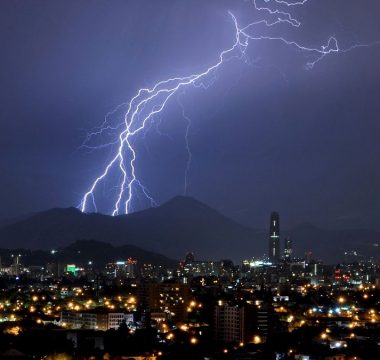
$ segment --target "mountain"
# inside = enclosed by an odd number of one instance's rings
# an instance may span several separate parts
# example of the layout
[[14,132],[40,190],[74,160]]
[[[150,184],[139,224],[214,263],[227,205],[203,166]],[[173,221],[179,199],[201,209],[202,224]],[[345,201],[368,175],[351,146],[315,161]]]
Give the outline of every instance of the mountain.
[[[179,196],[160,206],[131,214],[112,217],[106,215],[81,213],[77,208],[53,209],[38,213],[0,227],[0,247],[5,248],[55,249],[64,247],[80,239],[91,239],[112,244],[114,246],[131,245],[164,255],[174,259],[183,259],[186,252],[193,251],[197,259],[211,260],[230,259],[239,262],[243,259],[267,253],[268,230],[254,230],[229,219],[215,210],[192,198]],[[283,250],[283,239],[288,236],[293,240],[293,246],[296,255],[303,256],[306,251],[312,251],[315,258],[330,262],[342,261],[344,252],[353,250],[368,256],[380,256],[380,232],[362,229],[352,230],[328,230],[319,228],[309,224],[305,224],[281,233],[281,246]]]
[[24,214],[19,216],[11,218],[4,218],[0,219],[0,228],[9,225],[13,224],[28,218],[32,216],[34,214]]
[[122,215],[113,217],[100,214],[85,214],[74,208],[54,209],[32,215],[28,218],[0,227],[0,247],[10,248],[53,249],[63,247],[79,239],[92,239],[110,243],[116,246],[127,244],[133,245],[177,259],[182,259],[187,251],[194,251],[197,258],[204,259],[216,259],[229,258],[240,261],[244,254],[259,254],[263,252],[263,244],[260,240],[259,232],[243,226],[231,220],[204,204],[190,197],[176,197],[161,206],[127,215]]

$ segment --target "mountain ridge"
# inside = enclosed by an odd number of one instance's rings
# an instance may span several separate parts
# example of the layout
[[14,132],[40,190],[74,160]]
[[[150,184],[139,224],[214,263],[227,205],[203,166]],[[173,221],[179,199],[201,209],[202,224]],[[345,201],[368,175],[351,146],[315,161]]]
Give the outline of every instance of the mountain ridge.
[[[183,259],[186,252],[194,251],[197,259],[214,260],[229,258],[238,262],[245,258],[257,257],[267,253],[268,239],[268,231],[260,229],[256,230],[240,224],[197,200],[189,197],[178,196],[159,206],[125,215],[111,216],[95,213],[83,213],[76,208],[55,208],[38,213],[14,223],[0,227],[0,247],[14,248],[49,249],[63,247],[80,239],[86,240],[90,239],[106,242],[115,246],[132,245],[176,259]],[[281,233],[281,248],[283,248],[283,238],[288,237],[292,238],[296,256],[302,256],[307,251],[313,251],[315,258],[330,262],[340,260],[345,251],[356,250],[366,255],[380,256],[380,231],[361,229],[326,230],[310,224],[302,224],[299,226]]]
[[228,255],[239,256],[233,243],[237,239],[247,244],[254,237],[255,231],[237,223],[197,200],[189,197],[178,196],[158,207],[145,210],[126,215],[112,216],[103,215],[98,213],[83,213],[75,208],[55,208],[38,213],[20,221],[4,227],[0,227],[0,246],[9,248],[26,247],[33,249],[48,249],[60,247],[79,239],[94,239],[107,242],[117,246],[124,244],[135,245],[154,252],[163,253],[169,257],[178,259],[183,258],[187,251],[195,251],[202,257],[216,257],[224,258]]

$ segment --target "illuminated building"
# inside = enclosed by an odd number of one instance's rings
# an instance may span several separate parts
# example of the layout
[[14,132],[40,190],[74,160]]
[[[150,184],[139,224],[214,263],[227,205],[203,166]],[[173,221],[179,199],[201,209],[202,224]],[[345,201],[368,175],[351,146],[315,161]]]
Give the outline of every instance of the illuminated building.
[[68,311],[64,311],[62,312],[61,313],[61,324],[70,328],[77,329],[83,328],[90,329],[96,329],[97,327],[97,314],[93,313],[84,313]]
[[61,323],[66,327],[74,329],[82,329],[101,330],[118,329],[121,323],[124,322],[128,323],[133,322],[133,314],[106,312],[87,312],[61,311]]
[[279,214],[276,212],[272,212],[270,218],[270,223],[269,244],[269,258],[272,263],[278,263],[280,259],[280,231]]
[[13,259],[13,263],[10,267],[10,275],[15,276],[17,276],[21,274],[23,269],[20,259],[21,259],[21,255],[13,256],[12,254]]
[[256,321],[257,327],[262,335],[264,340],[266,339],[271,331],[271,327],[273,324],[272,315],[273,317],[273,310],[271,306],[267,305],[268,306],[262,305],[257,309],[256,317]]
[[67,264],[66,268],[66,272],[71,274],[75,276],[77,269],[75,264]]
[[139,302],[143,308],[149,309],[150,313],[158,313],[165,314],[166,318],[175,322],[184,321],[187,319],[187,308],[190,296],[189,287],[183,283],[169,282],[158,283],[152,282],[143,282],[139,289]]
[[136,260],[132,258],[128,258],[127,263],[127,278],[135,278],[137,275],[136,269],[137,267],[137,260]]
[[221,342],[239,342],[244,341],[244,330],[245,310],[244,306],[233,305],[220,301],[219,301],[217,306],[214,309],[214,340]]
[[288,238],[286,238],[285,241],[284,252],[284,256],[285,260],[290,260],[292,256],[293,249],[292,248],[292,240]]
[[112,263],[108,263],[106,266],[106,273],[109,277],[114,278],[135,278],[137,275],[137,260],[133,259],[129,257],[127,261],[119,261]]
[[133,314],[117,313],[109,313],[103,314],[99,313],[101,314],[97,314],[97,329],[101,330],[118,329],[121,323],[124,322],[128,324],[128,323],[133,322]]
[[214,309],[214,339],[219,342],[223,342],[227,343],[232,342],[257,342],[259,337],[261,341],[265,341],[270,331],[272,324],[272,314],[273,312],[271,307],[266,307],[262,305],[258,306],[251,304],[236,304],[230,303],[220,300]]
[[219,276],[221,273],[221,262],[219,261],[194,261],[190,262],[186,262],[183,269],[185,274],[187,275],[194,276]]
[[141,274],[142,277],[148,279],[155,279],[157,276],[157,271],[156,267],[152,264],[146,264],[144,263],[141,268],[140,270]]

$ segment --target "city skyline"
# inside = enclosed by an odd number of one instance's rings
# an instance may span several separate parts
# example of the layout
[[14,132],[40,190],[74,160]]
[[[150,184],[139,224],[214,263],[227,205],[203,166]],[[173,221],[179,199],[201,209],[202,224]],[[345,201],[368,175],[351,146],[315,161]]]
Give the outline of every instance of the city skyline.
[[380,360],[380,120],[380,40],[380,0],[0,0],[0,359],[50,360]]

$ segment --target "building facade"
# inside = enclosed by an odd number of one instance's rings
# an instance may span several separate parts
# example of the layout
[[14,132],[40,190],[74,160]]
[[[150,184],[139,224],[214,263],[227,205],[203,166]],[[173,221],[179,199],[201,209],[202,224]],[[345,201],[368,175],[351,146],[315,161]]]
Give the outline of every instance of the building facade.
[[125,322],[129,323],[133,321],[133,314],[120,313],[86,312],[61,311],[61,324],[66,327],[74,329],[82,329],[101,330],[118,329],[121,323]]
[[142,307],[147,309],[152,313],[162,313],[166,314],[166,318],[175,322],[181,322],[187,320],[187,307],[189,303],[190,293],[189,287],[188,285],[176,282],[165,282],[161,283],[151,282],[143,282],[139,289],[139,301]]
[[214,340],[218,342],[229,343],[233,342],[256,343],[266,340],[271,328],[271,309],[264,307],[246,303],[244,304],[237,304],[219,301],[214,310],[214,321],[213,325],[214,333]]

